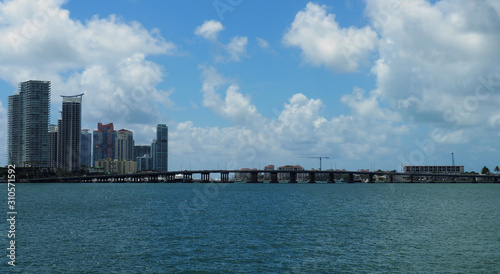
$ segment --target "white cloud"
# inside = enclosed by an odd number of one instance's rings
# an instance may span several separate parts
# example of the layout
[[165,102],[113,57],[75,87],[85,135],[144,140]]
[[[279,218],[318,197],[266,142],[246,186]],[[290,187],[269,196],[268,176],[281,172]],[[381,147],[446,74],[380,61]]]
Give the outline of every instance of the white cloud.
[[241,60],[241,58],[247,56],[246,49],[248,42],[248,38],[246,37],[233,37],[230,42],[227,46],[227,51],[229,55],[229,60],[234,61],[236,62]]
[[361,118],[369,120],[375,119],[380,120],[393,121],[397,121],[401,120],[400,114],[396,113],[384,108],[381,108],[379,104],[379,97],[376,92],[372,92],[369,97],[365,97],[365,90],[358,88],[354,88],[352,94],[347,94],[341,97],[341,101],[348,106],[353,110],[355,116]]
[[[245,125],[262,122],[262,117],[258,112],[256,107],[252,104],[251,104],[249,96],[246,96],[239,92],[239,87],[235,84],[230,84],[230,80],[220,75],[214,67],[202,67],[202,78],[203,84],[202,88],[203,96],[203,103],[205,107],[207,107],[222,117],[229,119],[236,125]],[[227,86],[224,99],[218,92],[218,90]]]
[[[336,123],[337,137],[345,143],[345,153],[353,157],[357,154],[373,151],[386,152],[392,150],[384,145],[392,138],[386,132],[401,136],[407,134],[412,130],[430,128],[429,133],[442,151],[456,145],[475,143],[487,146],[500,136],[498,117],[498,103],[500,99],[500,54],[496,49],[500,42],[500,3],[492,0],[479,2],[459,0],[442,0],[431,3],[425,0],[407,1],[381,0],[368,0],[365,12],[372,24],[361,28],[339,26],[333,13],[328,13],[326,7],[311,3],[302,11],[298,13],[283,38],[284,45],[300,48],[305,62],[337,71],[354,71],[371,57],[378,57],[370,70],[376,80],[376,87],[367,94],[362,90],[355,88],[352,93],[343,95],[340,100],[351,109],[351,116],[334,117],[330,121],[320,120],[316,122],[325,131],[332,123]],[[386,130],[379,135],[369,122],[377,119],[377,128],[380,124]],[[343,126],[345,121],[356,127],[363,127],[364,131],[355,131]],[[369,140],[364,134],[369,134],[378,140]],[[349,130],[354,138],[344,138]],[[374,150],[374,144],[382,145],[379,150]],[[365,140],[372,144],[367,146]]]
[[263,51],[274,54],[278,54],[276,53],[278,52],[273,49],[268,41],[262,38],[258,37],[256,37],[256,42],[257,40],[258,45]]
[[454,130],[447,130],[445,131],[441,129],[435,128],[430,130],[429,135],[431,137],[433,141],[439,144],[460,144],[470,142],[469,137],[466,131],[462,129]]
[[[379,58],[371,72],[376,76],[378,93],[381,100],[385,100],[405,117],[419,122],[442,123],[444,127],[457,126],[480,127],[496,110],[500,95],[489,90],[498,89],[498,80],[489,81],[499,70],[500,53],[495,50],[500,42],[500,10],[496,1],[485,1],[481,2],[454,0],[443,0],[433,4],[426,1],[403,1],[372,0],[367,2],[366,12],[381,36],[379,47]],[[478,88],[483,89],[476,95]]]
[[217,36],[220,31],[224,30],[224,28],[222,24],[218,21],[214,20],[209,20],[211,21],[205,21],[202,25],[197,27],[195,31],[195,34],[204,38],[208,40],[215,41],[217,40]]
[[[222,75],[213,67],[201,67],[202,73],[204,105],[219,116],[232,122],[232,126],[224,128],[198,128],[191,122],[180,124],[183,133],[177,137],[183,139],[178,141],[190,147],[187,151],[198,151],[202,154],[210,155],[216,152],[215,147],[224,147],[231,159],[236,159],[241,167],[248,167],[257,159],[266,159],[274,163],[284,156],[288,159],[288,163],[292,163],[301,156],[308,155],[335,155],[340,158],[347,159],[355,159],[383,157],[395,152],[400,137],[409,133],[409,128],[396,122],[396,118],[391,118],[392,122],[387,122],[384,118],[390,114],[371,101],[376,97],[354,99],[362,102],[367,101],[368,106],[380,112],[382,116],[375,127],[372,120],[357,115],[353,109],[354,116],[347,116],[343,115],[327,118],[322,113],[326,107],[321,99],[308,98],[305,94],[294,94],[283,107],[276,119],[268,119],[263,117],[252,103],[251,98],[241,93],[237,84]],[[210,136],[203,141],[197,140],[199,136]],[[248,155],[239,159],[236,152]],[[192,143],[196,143],[196,147],[192,147]]]
[[[78,94],[84,92],[83,105],[83,123],[90,121],[98,122],[106,120],[116,124],[155,123],[166,119],[159,114],[158,106],[169,107],[173,104],[169,98],[170,91],[157,90],[156,86],[163,81],[163,69],[160,65],[147,60],[147,56],[157,54],[173,55],[177,53],[176,45],[163,39],[157,30],[147,30],[139,22],[127,22],[114,15],[104,18],[95,17],[83,22],[71,18],[69,11],[62,8],[62,1],[52,0],[18,0],[0,3],[0,36],[6,37],[0,41],[0,78],[14,86],[19,82],[34,79],[46,79],[52,81],[52,109],[57,111],[61,108],[59,95]],[[95,123],[87,126],[95,127]]]
[[281,113],[278,119],[280,126],[278,129],[280,131],[280,135],[284,138],[289,138],[293,141],[304,142],[308,142],[312,141],[310,137],[316,128],[324,122],[324,118],[320,116],[321,109],[324,107],[322,101],[319,99],[309,99],[304,95],[299,93],[294,95],[289,99],[289,103],[284,105],[284,109]]
[[202,25],[197,27],[195,31],[195,34],[204,38],[210,41],[213,47],[215,47],[216,51],[213,55],[215,62],[239,62],[242,58],[247,56],[247,50],[248,38],[245,36],[233,36],[228,44],[224,44],[219,41],[217,36],[220,31],[224,30],[224,26],[218,21],[210,20],[212,21],[205,21]]
[[377,42],[377,34],[371,27],[367,26],[360,29],[353,27],[345,28],[341,28],[335,20],[335,14],[327,14],[327,8],[310,2],[303,11],[298,12],[290,27],[285,34],[283,38],[284,45],[298,47],[302,50],[302,54],[305,61],[317,66],[326,66],[334,71],[347,72],[356,71],[361,63],[367,61],[368,54],[375,49]]
[[271,48],[270,44],[264,39],[259,37],[256,37],[256,41],[258,42],[259,47],[263,49],[263,50],[267,50]]

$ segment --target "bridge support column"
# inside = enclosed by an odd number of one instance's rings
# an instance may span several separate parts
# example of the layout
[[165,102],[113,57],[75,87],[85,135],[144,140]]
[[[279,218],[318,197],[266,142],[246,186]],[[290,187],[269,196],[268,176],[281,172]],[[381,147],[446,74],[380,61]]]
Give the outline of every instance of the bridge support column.
[[410,175],[410,183],[414,183],[414,176],[412,175]]
[[229,172],[221,172],[220,174],[221,180],[219,180],[223,183],[229,183]]
[[271,172],[270,174],[271,178],[269,183],[279,183],[278,178],[278,173],[276,172]]
[[297,183],[297,173],[295,172],[290,172],[289,176],[290,178],[289,183]]
[[166,177],[166,182],[169,183],[175,183],[175,174],[170,173],[165,175]]
[[328,173],[328,183],[335,183],[335,175],[332,171],[331,173]]
[[309,175],[309,179],[308,183],[316,183],[315,177],[315,173],[314,172],[310,172]]
[[249,183],[258,183],[258,172],[254,171],[251,171],[250,174],[250,180],[246,182]]
[[346,182],[350,183],[354,183],[354,174],[353,173],[349,173],[348,176],[348,181]]
[[210,173],[201,173],[201,183],[210,183]]
[[394,175],[392,174],[387,175],[389,176],[389,183],[394,183]]
[[374,177],[373,179],[374,176],[371,172],[369,175],[368,183],[374,183]]
[[193,182],[192,177],[192,173],[183,173],[183,182],[186,183],[191,183]]

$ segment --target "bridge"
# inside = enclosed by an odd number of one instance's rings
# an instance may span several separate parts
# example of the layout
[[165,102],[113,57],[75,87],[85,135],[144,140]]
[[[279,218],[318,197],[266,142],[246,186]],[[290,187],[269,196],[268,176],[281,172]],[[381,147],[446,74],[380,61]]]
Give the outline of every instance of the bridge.
[[[377,182],[388,183],[499,183],[500,175],[460,174],[418,173],[409,173],[387,172],[379,171],[375,172],[363,171],[330,171],[312,170],[312,171],[300,170],[188,170],[179,171],[144,173],[121,175],[99,175],[93,174],[77,177],[59,177],[27,179],[26,182],[39,183],[150,183],[233,183],[236,181],[250,183],[296,183],[300,182],[315,183],[319,182],[334,183],[341,181],[348,183],[362,182],[373,183]],[[214,179],[211,175],[215,175],[219,178]]]

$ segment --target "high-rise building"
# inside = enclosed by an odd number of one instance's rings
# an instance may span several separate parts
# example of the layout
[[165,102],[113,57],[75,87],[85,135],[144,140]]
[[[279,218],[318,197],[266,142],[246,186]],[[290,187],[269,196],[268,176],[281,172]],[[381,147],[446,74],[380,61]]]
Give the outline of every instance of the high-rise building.
[[153,170],[157,170],[156,166],[157,150],[157,140],[155,139],[153,139],[151,146],[151,155],[150,155],[152,163],[151,161],[151,164],[150,169]]
[[13,164],[20,167],[25,159],[25,141],[23,140],[26,134],[23,134],[24,126],[23,112],[22,97],[20,94],[16,94],[8,97],[8,103],[8,163]]
[[168,127],[164,124],[158,124],[157,127],[156,152],[156,156],[155,159],[156,163],[155,167],[157,171],[164,172],[168,171]]
[[153,170],[153,167],[151,155],[151,146],[147,145],[137,145],[139,146],[134,146],[134,156],[136,160],[137,164],[137,171],[146,171]]
[[52,169],[57,167],[57,160],[58,136],[58,129],[57,125],[55,125],[51,124],[50,126],[49,124],[49,165]]
[[19,94],[9,96],[8,103],[8,163],[20,166],[37,166],[48,167],[50,163],[49,160],[49,135],[48,131],[50,111],[50,102],[51,86],[50,81],[43,81],[31,80],[19,83]]
[[152,159],[149,154],[144,154],[143,156],[139,157],[136,158],[137,167],[137,171],[148,171],[152,170]]
[[134,159],[146,155],[146,154],[151,155],[151,146],[149,145],[135,145],[134,148]]
[[133,132],[125,129],[120,129],[119,131],[118,129],[115,145],[115,159],[118,159],[118,161],[135,161],[134,157],[134,145]]
[[82,168],[85,167],[91,167],[92,165],[92,159],[91,155],[92,149],[92,134],[89,129],[82,129],[80,135],[80,165]]
[[93,131],[93,165],[97,161],[109,159],[114,160],[115,158],[115,145],[117,133],[114,129],[113,123],[109,123],[104,125],[102,123],[98,123],[98,129]]
[[81,107],[83,94],[71,96],[63,96],[61,119],[59,120],[58,131],[58,151],[57,155],[58,159],[58,166],[68,171],[75,171],[80,169],[80,145],[81,123]]

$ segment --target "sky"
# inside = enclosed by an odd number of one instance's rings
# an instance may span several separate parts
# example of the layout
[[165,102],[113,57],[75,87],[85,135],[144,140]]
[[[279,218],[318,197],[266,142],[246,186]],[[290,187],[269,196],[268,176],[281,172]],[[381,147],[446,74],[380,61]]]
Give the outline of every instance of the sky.
[[52,82],[51,122],[56,124],[62,104],[60,95],[83,94],[82,127],[95,130],[98,123],[114,123],[116,129],[126,128],[133,131],[136,145],[151,144],[158,122],[169,126],[169,170],[263,168],[267,165],[301,164],[306,169],[319,168],[319,160],[311,157],[330,157],[322,161],[323,168],[386,170],[401,170],[401,165],[451,165],[453,152],[456,165],[464,165],[466,171],[480,171],[484,165],[492,169],[499,164],[500,137],[500,2],[495,0],[476,1],[460,0],[427,1],[423,0],[270,1],[258,0],[163,1],[111,0],[107,1],[21,0],[0,1],[0,116],[1,135],[0,164],[6,165],[7,121],[8,96],[16,93],[19,82],[30,80],[48,80]]

